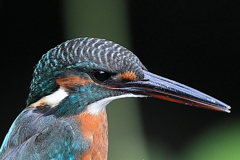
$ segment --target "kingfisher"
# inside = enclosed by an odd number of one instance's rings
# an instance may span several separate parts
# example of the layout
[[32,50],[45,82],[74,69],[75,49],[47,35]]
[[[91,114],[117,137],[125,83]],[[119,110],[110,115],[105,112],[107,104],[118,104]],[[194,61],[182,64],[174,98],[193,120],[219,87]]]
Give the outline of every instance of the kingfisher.
[[157,75],[149,72],[136,56],[132,52],[120,45],[104,39],[86,37],[73,39],[62,43],[44,54],[36,66],[33,75],[26,107],[15,120],[9,130],[4,140],[0,150],[0,160],[45,160],[49,159],[54,160],[106,160],[108,152],[108,127],[106,109],[106,105],[116,99],[128,97],[153,97],[184,104],[212,109],[230,113],[230,106],[214,98],[199,91],[177,82]]

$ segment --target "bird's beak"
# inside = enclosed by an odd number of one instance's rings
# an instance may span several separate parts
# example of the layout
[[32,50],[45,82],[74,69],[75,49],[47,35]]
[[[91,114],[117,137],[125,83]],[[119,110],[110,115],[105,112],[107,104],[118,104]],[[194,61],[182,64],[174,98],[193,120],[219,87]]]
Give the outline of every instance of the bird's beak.
[[120,90],[129,93],[131,93],[139,95],[144,95],[158,98],[166,100],[184,104],[194,106],[207,108],[216,110],[223,111],[230,113],[230,106],[212,97],[192,88],[177,82],[154,74],[144,70],[144,79],[139,81],[128,82],[126,83],[122,86],[115,86],[114,89]]

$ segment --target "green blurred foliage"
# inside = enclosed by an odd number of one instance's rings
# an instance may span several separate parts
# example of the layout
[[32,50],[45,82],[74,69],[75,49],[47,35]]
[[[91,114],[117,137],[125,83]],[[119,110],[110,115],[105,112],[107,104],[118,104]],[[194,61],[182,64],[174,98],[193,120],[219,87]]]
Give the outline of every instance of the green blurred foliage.
[[226,122],[216,124],[212,126],[205,130],[205,132],[197,137],[187,146],[183,157],[187,160],[236,160],[240,159],[240,120],[238,119],[234,119]]
[[149,151],[151,160],[239,160],[240,158],[240,119],[233,119],[222,122],[218,122],[210,126],[203,131],[191,141],[182,149],[177,152],[173,151],[166,146],[162,146],[160,143],[153,140],[149,142]]

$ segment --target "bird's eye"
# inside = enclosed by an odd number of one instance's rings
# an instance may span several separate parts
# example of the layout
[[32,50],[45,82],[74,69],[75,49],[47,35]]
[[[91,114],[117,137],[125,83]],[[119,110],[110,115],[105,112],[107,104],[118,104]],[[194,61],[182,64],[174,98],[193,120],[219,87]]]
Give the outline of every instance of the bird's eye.
[[111,76],[111,73],[110,73],[103,71],[95,71],[93,74],[94,77],[99,81],[104,81],[108,80]]

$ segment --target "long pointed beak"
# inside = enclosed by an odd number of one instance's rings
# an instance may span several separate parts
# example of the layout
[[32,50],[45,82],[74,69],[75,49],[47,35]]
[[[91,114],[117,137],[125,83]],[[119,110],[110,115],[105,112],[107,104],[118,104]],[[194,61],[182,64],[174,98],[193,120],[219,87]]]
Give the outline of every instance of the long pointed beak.
[[126,83],[122,86],[114,87],[115,89],[130,93],[141,95],[145,95],[162,99],[175,102],[193,106],[202,107],[220,111],[222,111],[230,113],[230,106],[212,97],[197,90],[177,82],[154,74],[144,70],[144,79],[140,81],[128,82]]

